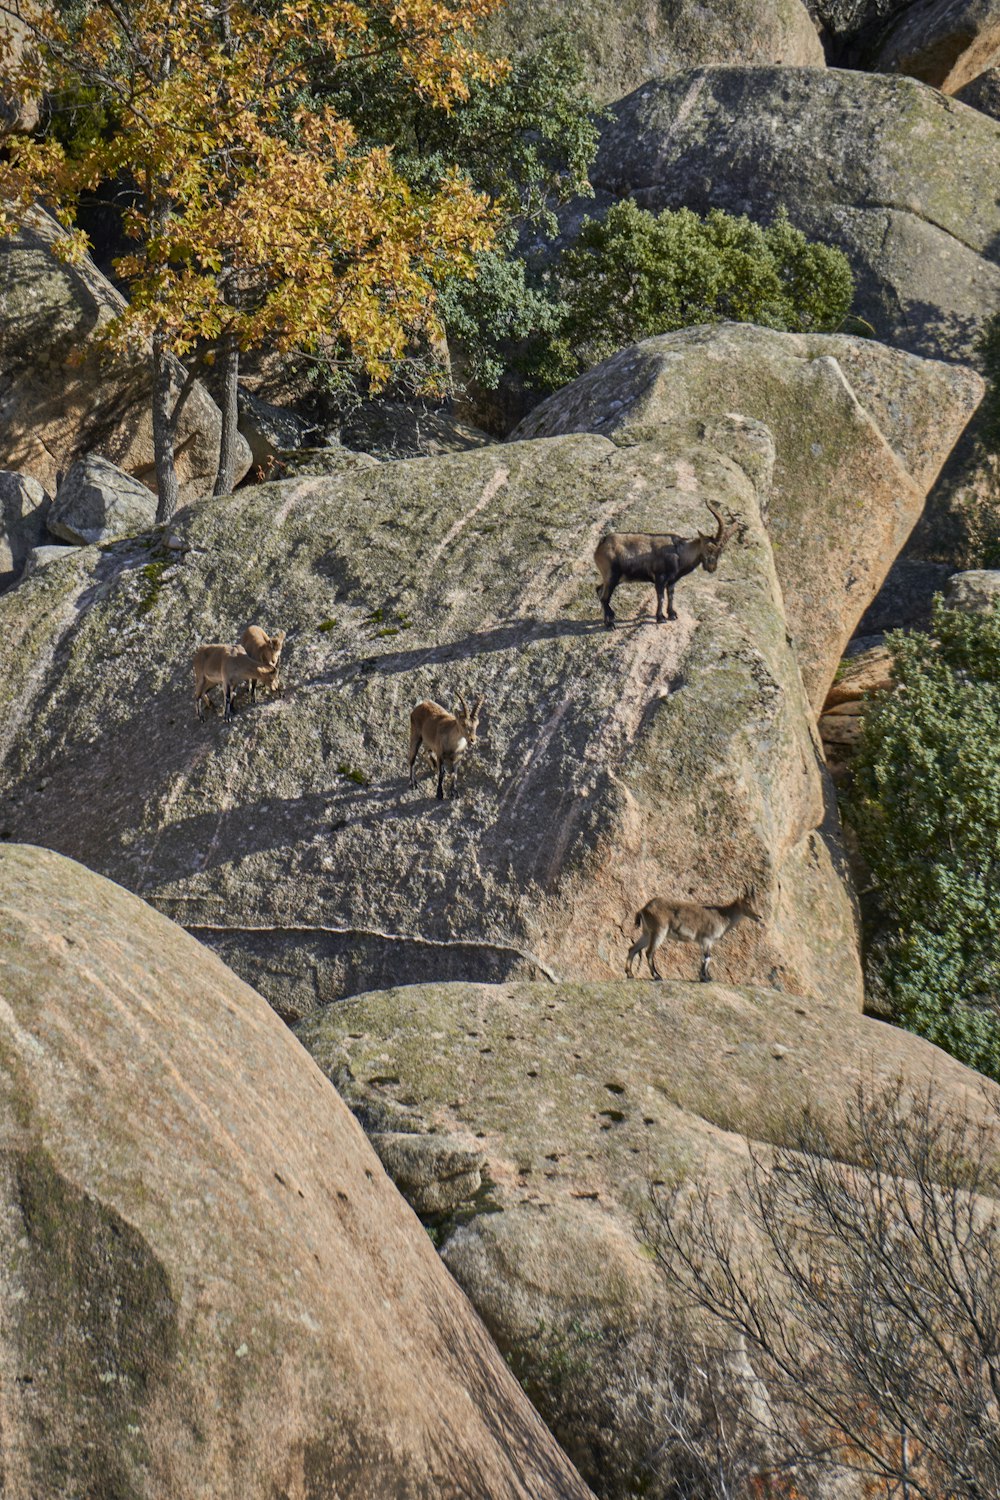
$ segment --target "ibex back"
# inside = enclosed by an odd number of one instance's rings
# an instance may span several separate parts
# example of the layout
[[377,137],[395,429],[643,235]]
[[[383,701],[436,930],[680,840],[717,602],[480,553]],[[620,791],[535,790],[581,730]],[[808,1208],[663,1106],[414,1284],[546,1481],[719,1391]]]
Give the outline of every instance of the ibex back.
[[698,943],[702,951],[700,979],[707,982],[714,944],[743,919],[762,925],[763,920],[754,909],[755,891],[751,887],[740,899],[726,906],[706,907],[694,904],[676,904],[655,896],[635,916],[635,926],[643,929],[641,937],[631,946],[626,965],[626,978],[632,978],[634,960],[645,950],[651,976],[656,980],[663,979],[655,964],[655,953],[668,936],[684,942]]
[[708,537],[699,532],[696,539],[686,539],[676,534],[637,534],[611,533],[603,537],[595,551],[595,561],[603,582],[596,588],[603,608],[605,627],[613,628],[616,617],[610,603],[612,595],[620,582],[644,581],[654,583],[657,599],[656,622],[663,623],[663,595],[666,590],[669,620],[677,619],[673,604],[674,588],[678,580],[701,566],[710,574],[716,570],[722,551],[734,528],[726,528],[720,512],[709,503],[708,508],[718,523],[715,537]]

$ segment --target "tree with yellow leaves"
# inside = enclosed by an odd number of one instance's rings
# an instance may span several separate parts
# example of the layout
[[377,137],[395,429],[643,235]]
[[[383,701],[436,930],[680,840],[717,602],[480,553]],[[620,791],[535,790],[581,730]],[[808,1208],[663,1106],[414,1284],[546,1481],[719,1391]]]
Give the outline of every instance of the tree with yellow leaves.
[[30,137],[9,135],[0,169],[0,229],[10,232],[39,198],[67,229],[57,252],[70,262],[87,254],[87,237],[73,224],[80,197],[108,180],[125,179],[133,189],[124,224],[135,248],[114,264],[130,290],[129,304],[100,334],[119,346],[147,340],[153,369],[153,424],[160,521],[169,518],[178,503],[173,448],[178,419],[203,359],[221,362],[223,420],[217,494],[232,488],[236,442],[236,391],[240,351],[310,349],[330,339],[359,363],[377,389],[415,334],[438,335],[434,288],[448,275],[473,274],[473,256],[490,245],[495,228],[487,203],[457,171],[421,192],[394,169],[391,149],[362,147],[348,118],[311,100],[307,85],[319,59],[328,76],[373,69],[391,52],[416,96],[443,109],[466,96],[471,80],[495,77],[499,69],[474,49],[471,32],[501,0],[112,0],[92,0],[61,14],[34,0],[0,0],[0,16],[15,18],[29,39],[19,56],[0,56],[0,90],[13,101],[43,98],[50,127]]

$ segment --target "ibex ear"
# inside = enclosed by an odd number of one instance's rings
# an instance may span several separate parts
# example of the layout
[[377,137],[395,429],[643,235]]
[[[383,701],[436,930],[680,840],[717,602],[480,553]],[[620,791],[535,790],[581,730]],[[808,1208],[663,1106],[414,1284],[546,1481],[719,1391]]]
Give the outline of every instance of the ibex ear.
[[282,630],[276,633],[272,638],[272,643],[279,646],[284,644],[286,636],[286,632]]

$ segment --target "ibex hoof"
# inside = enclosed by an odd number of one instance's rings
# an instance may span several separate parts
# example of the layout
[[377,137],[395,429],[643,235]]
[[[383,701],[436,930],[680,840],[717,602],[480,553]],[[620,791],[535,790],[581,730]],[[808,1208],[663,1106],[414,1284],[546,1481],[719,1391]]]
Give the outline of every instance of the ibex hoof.
[[676,611],[671,611],[668,615],[668,619],[671,621],[675,621],[679,618]]

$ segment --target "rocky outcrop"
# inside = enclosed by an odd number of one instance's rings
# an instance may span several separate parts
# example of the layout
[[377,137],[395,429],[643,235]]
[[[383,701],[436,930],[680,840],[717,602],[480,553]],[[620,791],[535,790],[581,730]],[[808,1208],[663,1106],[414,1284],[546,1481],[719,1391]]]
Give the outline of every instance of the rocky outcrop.
[[[825,66],[824,50],[803,0],[674,0],[667,6],[651,0],[627,0],[615,9],[589,1],[573,8],[572,35],[582,55],[589,87],[599,103],[612,102],[648,80],[699,65],[737,63],[750,65]],[[509,0],[486,25],[486,37],[503,55],[529,54],[543,37],[567,23],[566,7],[556,0]]]
[[584,431],[611,435],[620,443],[651,435],[661,424],[692,416],[719,417],[735,408],[766,424],[775,439],[776,462],[767,520],[788,619],[810,701],[818,714],[845,647],[920,514],[929,488],[980,399],[982,384],[973,372],[912,357],[871,341],[841,336],[793,336],[735,323],[691,329],[650,339],[608,360],[536,408],[513,434],[521,439]]
[[48,530],[57,538],[75,545],[97,544],[149,530],[155,522],[156,498],[148,488],[106,460],[90,454],[72,465],[59,487],[47,521]]
[[43,542],[46,535],[46,523],[52,501],[41,484],[35,479],[13,472],[0,470],[0,588],[7,586],[16,580],[23,569],[29,553]]
[[951,576],[943,595],[944,602],[949,608],[962,609],[974,613],[981,613],[993,608],[1000,597],[1000,570],[968,570]]
[[[591,176],[604,201],[629,196],[651,210],[685,205],[700,212],[716,207],[768,222],[781,206],[808,236],[841,246],[850,258],[857,282],[856,311],[873,325],[878,337],[919,354],[968,359],[979,331],[1000,305],[1000,122],[958,106],[918,81],[834,70],[731,67],[702,69],[643,86],[617,107]],[[584,201],[567,216],[569,227],[589,208]]]
[[0,1272],[4,1309],[0,1361],[5,1372],[0,1450],[7,1500],[71,1495],[144,1497],[210,1495],[216,1500],[382,1496],[585,1500],[586,1490],[546,1432],[343,1104],[268,1006],[199,944],[133,897],[69,861],[37,849],[0,846],[0,1039]]
[[888,690],[892,685],[892,655],[881,635],[855,639],[840,666],[827,695],[818,725],[828,768],[836,781],[844,775],[860,740],[862,722],[866,704],[872,694]]
[[[768,923],[739,928],[719,973],[861,1006],[861,980],[850,899],[840,878],[815,737],[762,518],[775,451],[769,431],[749,418],[708,416],[659,425],[647,440],[620,447],[600,435],[508,444],[447,457],[365,465],[204,500],[176,516],[178,551],[160,551],[154,540],[115,544],[37,573],[0,601],[0,623],[12,660],[0,683],[0,829],[85,859],[209,941],[288,1018],[376,982],[517,976],[617,977],[635,909],[655,891],[725,902],[756,881]],[[716,574],[695,573],[677,588],[678,622],[654,626],[652,588],[622,587],[619,630],[604,632],[595,595],[594,548],[603,531],[669,525],[689,534],[708,522],[707,498],[740,523]],[[289,632],[282,661],[285,696],[237,708],[232,724],[194,721],[190,654],[196,641],[237,639],[250,619]],[[416,793],[406,781],[410,705],[429,697],[452,707],[458,693],[486,695],[479,742],[468,756],[456,799],[437,804],[426,764]],[[812,407],[794,396],[803,423],[819,425],[829,390],[817,381]],[[667,971],[689,976],[697,956],[676,950]]]
[[371,1131],[405,1132],[430,1153],[439,1137],[485,1155],[481,1184],[437,1230],[442,1255],[579,1467],[606,1496],[632,1496],[636,1464],[666,1436],[647,1427],[671,1368],[664,1293],[649,1254],[649,1185],[708,1182],[721,1201],[746,1162],[747,1140],[764,1159],[768,1145],[791,1145],[804,1106],[836,1132],[859,1085],[874,1094],[902,1078],[917,1095],[931,1087],[939,1104],[995,1126],[996,1088],[915,1036],[847,1011],[842,1003],[798,1000],[759,989],[639,981],[604,985],[428,985],[357,997],[323,1011],[298,1027],[298,1035]]
[[900,13],[886,31],[872,57],[872,65],[880,71],[904,73],[920,79],[950,94],[957,92],[1000,59],[1000,0],[918,0]]
[[956,99],[988,115],[996,120],[1000,120],[1000,67],[991,67],[955,92]]
[[[154,489],[150,362],[142,354],[113,356],[101,351],[92,338],[123,306],[121,297],[88,259],[73,267],[60,263],[51,251],[62,232],[51,218],[36,210],[20,233],[0,241],[0,465],[31,475],[54,493],[61,473],[88,453],[97,453]],[[211,490],[218,462],[221,415],[200,383],[189,396],[181,416],[177,445],[177,470],[183,499],[192,499]],[[249,450],[241,444],[237,475],[247,472]]]

